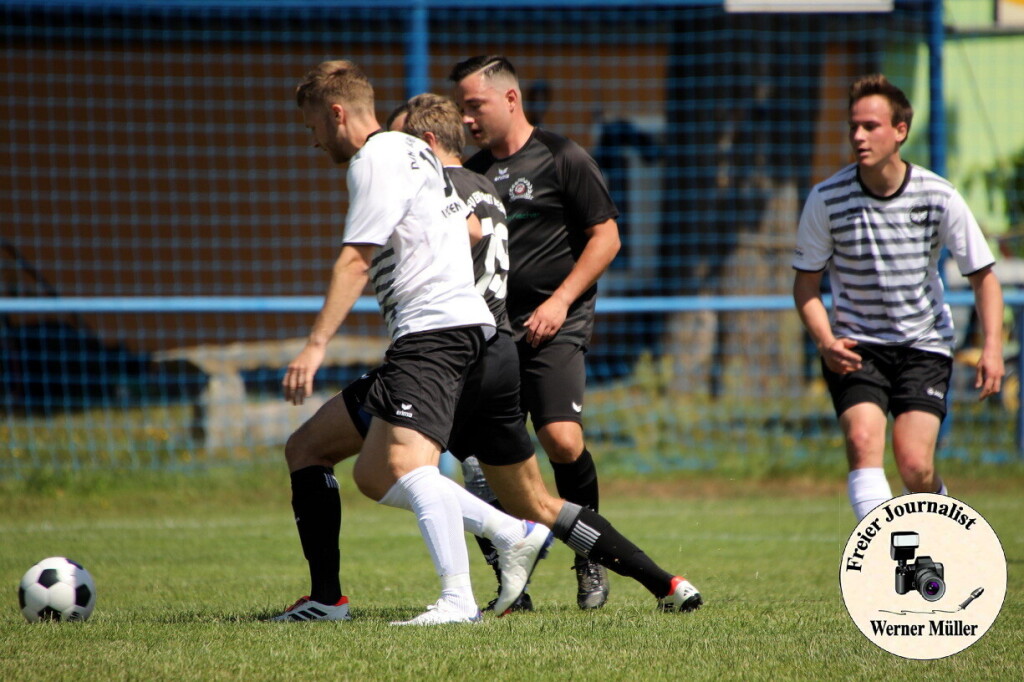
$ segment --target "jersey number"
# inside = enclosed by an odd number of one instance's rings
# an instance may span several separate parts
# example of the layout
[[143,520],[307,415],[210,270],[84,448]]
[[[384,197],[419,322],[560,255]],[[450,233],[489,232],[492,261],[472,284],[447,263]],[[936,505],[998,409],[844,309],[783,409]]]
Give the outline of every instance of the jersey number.
[[486,217],[481,220],[482,234],[483,238],[488,239],[487,249],[484,260],[485,271],[477,281],[477,292],[483,294],[489,291],[497,298],[501,300],[505,299],[507,291],[507,281],[509,266],[508,243],[508,228],[503,222],[494,223],[493,218]]

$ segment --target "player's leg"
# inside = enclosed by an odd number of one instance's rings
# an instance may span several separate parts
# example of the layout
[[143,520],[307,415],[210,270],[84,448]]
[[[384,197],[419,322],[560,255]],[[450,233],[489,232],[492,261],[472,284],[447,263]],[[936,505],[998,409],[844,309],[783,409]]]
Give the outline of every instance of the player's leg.
[[366,391],[361,379],[330,399],[288,439],[285,448],[285,456],[290,472],[292,495],[291,502],[301,545],[310,571],[310,592],[273,620],[290,621],[323,620],[345,620],[349,618],[347,599],[343,595],[339,576],[340,566],[339,536],[341,525],[341,508],[339,491],[333,468],[340,461],[357,453],[363,443],[363,434],[357,426],[359,417],[351,414]]
[[901,349],[903,361],[895,378],[891,409],[895,417],[893,429],[893,449],[897,465],[905,487],[910,492],[924,492],[946,494],[946,488],[936,472],[934,458],[942,420],[947,410],[946,397],[951,377],[953,361],[950,357],[936,353],[911,349]]
[[[533,445],[526,429],[519,401],[519,379],[517,351],[509,335],[499,333],[486,348],[483,360],[468,377],[457,407],[449,448],[465,465],[471,453],[487,451],[487,456],[502,462],[517,462],[533,456]],[[476,536],[498,579],[498,595],[485,610],[503,614],[507,610],[532,610],[531,600],[525,589],[536,562],[545,555],[553,536],[546,526],[507,515],[487,485],[478,466],[465,466],[467,489],[457,489],[466,530]]]
[[[595,461],[584,443],[582,424],[586,373],[583,348],[576,344],[562,343],[547,344],[536,349],[522,342],[518,344],[520,353],[523,409],[530,414],[538,438],[552,465],[557,493],[566,500],[595,511],[599,510],[599,487]],[[609,591],[607,574],[603,567],[578,555],[574,565],[578,581],[577,603],[581,609],[599,608],[606,602]]]
[[483,356],[484,340],[480,328],[462,328],[404,335],[396,340],[388,350],[387,360],[367,392],[363,410],[374,416],[361,452],[352,470],[357,485],[364,494],[384,504],[413,511],[441,582],[442,595],[432,609],[403,624],[427,625],[461,622],[479,622],[480,616],[472,592],[462,518],[458,500],[437,469],[440,452],[446,448],[452,427],[457,402],[470,371]]
[[889,399],[891,390],[890,371],[891,363],[885,353],[867,344],[859,344],[856,349],[863,359],[862,370],[841,375],[831,371],[822,359],[821,366],[823,376],[826,381],[844,438],[846,455],[849,468],[847,487],[851,506],[858,521],[879,504],[893,497],[884,469],[884,460]]
[[597,512],[551,496],[546,489],[535,455],[524,461],[506,465],[481,464],[485,474],[499,498],[513,515],[535,519],[552,528],[555,537],[569,545],[577,553],[624,576],[637,580],[653,594],[667,610],[693,610],[703,603],[699,592],[687,581],[664,570]]
[[353,468],[353,475],[358,488],[367,496],[384,504],[413,512],[441,583],[441,596],[436,605],[440,622],[473,622],[480,619],[472,592],[461,513],[457,499],[445,485],[437,466],[441,450],[437,442],[410,428],[392,425],[380,419],[373,419],[362,450]]
[[886,438],[887,416],[875,403],[859,403],[840,414],[839,422],[843,433],[849,469],[847,485],[850,502],[857,519],[861,519],[877,506],[893,496],[884,471],[884,455]]
[[904,485],[909,492],[924,492],[945,494],[945,487],[935,470],[934,457],[941,421],[934,413],[912,410],[898,415],[895,419],[893,429],[893,446],[896,463]]

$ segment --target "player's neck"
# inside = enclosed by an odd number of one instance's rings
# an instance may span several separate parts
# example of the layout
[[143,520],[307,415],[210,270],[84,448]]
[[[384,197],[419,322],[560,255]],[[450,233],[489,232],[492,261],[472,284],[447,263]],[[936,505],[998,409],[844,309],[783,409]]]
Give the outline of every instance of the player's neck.
[[447,167],[460,166],[462,165],[460,157],[456,154],[441,150],[433,146],[433,150],[441,162],[443,166]]
[[533,132],[534,128],[524,117],[522,120],[516,121],[502,143],[496,145],[489,150],[496,159],[504,159],[513,155],[523,148],[529,140]]
[[860,166],[858,170],[861,182],[874,195],[880,197],[888,197],[896,193],[903,186],[909,166],[900,158],[898,151],[884,163],[873,167]]

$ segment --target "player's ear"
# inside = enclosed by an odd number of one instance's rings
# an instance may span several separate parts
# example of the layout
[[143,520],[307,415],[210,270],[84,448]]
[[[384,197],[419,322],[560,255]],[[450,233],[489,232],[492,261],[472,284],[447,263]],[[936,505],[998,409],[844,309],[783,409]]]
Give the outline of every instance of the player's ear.
[[505,93],[504,99],[505,99],[509,112],[514,112],[519,105],[520,104],[518,91],[514,88],[509,88]]
[[909,126],[905,121],[896,124],[895,129],[897,133],[897,141],[899,145],[902,145],[906,140],[908,136]]
[[336,103],[330,105],[332,116],[333,119],[339,123],[343,123],[345,119],[347,113],[343,105]]

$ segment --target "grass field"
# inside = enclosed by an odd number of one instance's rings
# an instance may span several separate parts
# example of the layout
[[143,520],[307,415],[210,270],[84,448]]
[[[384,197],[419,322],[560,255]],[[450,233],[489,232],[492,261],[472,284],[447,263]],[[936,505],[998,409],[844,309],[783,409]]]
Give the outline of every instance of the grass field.
[[[415,629],[389,627],[388,620],[415,615],[437,596],[437,581],[411,515],[372,504],[355,493],[343,467],[338,474],[343,483],[343,583],[356,619],[347,623],[282,624],[261,622],[306,591],[305,569],[290,513],[286,475],[280,469],[238,468],[195,474],[125,473],[125,480],[99,478],[0,485],[4,511],[0,523],[0,635],[0,680],[67,679],[205,680],[209,679],[552,680],[801,679],[1011,680],[1024,678],[1024,581],[1019,571],[1024,555],[1020,475],[951,482],[954,493],[982,513],[999,534],[1008,561],[1009,585],[1001,615],[988,633],[968,650],[946,659],[925,662],[896,658],[865,639],[846,614],[838,587],[838,564],[854,522],[840,481],[791,478],[762,483],[701,477],[604,482],[603,512],[663,566],[688,575],[705,593],[707,605],[694,614],[656,614],[653,599],[638,584],[614,575],[609,605],[595,613],[576,610],[570,551],[560,544],[538,568],[531,588],[538,610],[475,626]],[[96,580],[100,599],[90,621],[80,624],[25,624],[17,608],[16,587],[22,573],[37,560],[50,555],[69,555],[86,565]],[[483,603],[492,596],[493,578],[469,540],[477,598]]]

